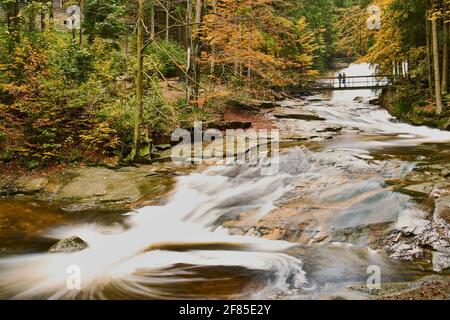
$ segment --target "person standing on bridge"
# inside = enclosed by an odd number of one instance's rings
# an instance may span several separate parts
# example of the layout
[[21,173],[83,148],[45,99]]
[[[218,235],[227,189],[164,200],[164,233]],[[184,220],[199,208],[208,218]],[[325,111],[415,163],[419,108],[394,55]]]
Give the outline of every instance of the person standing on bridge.
[[344,87],[346,87],[346,82],[347,78],[345,73],[343,73],[342,76],[342,82]]
[[339,87],[343,86],[342,85],[342,80],[343,78],[341,73],[339,73],[338,76],[339,83]]

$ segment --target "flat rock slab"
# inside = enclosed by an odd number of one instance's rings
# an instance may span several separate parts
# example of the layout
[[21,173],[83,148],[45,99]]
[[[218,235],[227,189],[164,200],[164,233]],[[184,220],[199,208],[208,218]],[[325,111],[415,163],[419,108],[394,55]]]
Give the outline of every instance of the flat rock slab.
[[173,182],[173,178],[169,176],[155,174],[153,166],[140,166],[138,167],[126,167],[116,170],[104,168],[78,168],[65,171],[59,178],[59,187],[54,194],[54,200],[71,203],[88,203],[93,205],[108,206],[108,204],[131,204],[145,197],[156,197],[168,191]]
[[431,182],[426,182],[428,183],[424,183],[413,185],[407,186],[401,189],[403,189],[403,190],[415,193],[423,194],[424,195],[428,195],[433,191],[435,184]]
[[280,119],[291,119],[309,121],[322,121],[327,120],[317,115],[308,111],[300,109],[294,109],[286,107],[277,107],[272,114],[275,118]]

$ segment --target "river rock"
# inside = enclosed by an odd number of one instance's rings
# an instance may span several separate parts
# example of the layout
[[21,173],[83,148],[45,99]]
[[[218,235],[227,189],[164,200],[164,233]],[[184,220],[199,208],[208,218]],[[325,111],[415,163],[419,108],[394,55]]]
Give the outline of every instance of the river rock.
[[402,189],[410,192],[417,193],[425,195],[429,195],[433,190],[435,186],[435,184],[430,182],[426,182],[428,183],[424,183],[413,185],[407,186]]
[[441,176],[445,178],[449,178],[450,176],[450,169],[445,169],[441,171]]
[[316,97],[311,97],[313,98],[308,98],[306,99],[310,102],[314,102],[312,103],[317,102],[323,102],[324,100],[324,99]]
[[14,195],[30,195],[42,192],[49,180],[45,177],[24,176],[10,182],[0,182],[0,194],[9,195],[9,196]]
[[374,105],[380,105],[380,100],[378,98],[374,98],[374,99],[369,100],[369,104]]
[[68,238],[61,240],[51,247],[49,250],[50,253],[71,253],[81,251],[87,248],[88,244],[83,240],[77,236],[73,236]]
[[357,97],[355,97],[353,101],[360,103],[364,102],[364,98],[359,96]]
[[278,119],[293,119],[297,120],[314,121],[324,121],[325,119],[313,114],[299,113],[285,113],[283,114],[274,114],[274,116]]
[[217,129],[222,131],[229,130],[248,129],[252,127],[252,122],[246,121],[230,121],[228,122],[223,122],[217,123],[215,127],[211,127],[214,129]]
[[118,169],[97,168],[87,167],[68,169],[58,177],[58,186],[53,195],[53,200],[60,201],[69,204],[82,204],[91,207],[100,207],[121,206],[133,204],[146,197],[154,197],[160,195],[169,189],[174,177],[150,175],[157,169],[153,166],[145,165],[134,167],[126,167]]
[[433,271],[437,272],[441,272],[445,270],[450,268],[450,254],[446,253],[438,252],[433,252],[432,258],[433,270]]
[[321,129],[317,130],[317,132],[321,133],[330,132],[335,133],[339,133],[344,129],[341,127],[328,127]]
[[269,101],[266,101],[262,102],[257,106],[261,109],[271,109],[277,106],[276,102]]

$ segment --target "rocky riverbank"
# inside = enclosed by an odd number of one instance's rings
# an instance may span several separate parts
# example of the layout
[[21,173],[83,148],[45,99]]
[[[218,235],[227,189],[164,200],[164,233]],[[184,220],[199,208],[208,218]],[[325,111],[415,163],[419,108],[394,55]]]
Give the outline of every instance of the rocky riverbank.
[[378,103],[396,117],[402,121],[418,126],[426,126],[436,128],[443,130],[450,131],[450,113],[448,110],[439,115],[436,114],[436,108],[434,102],[430,100],[424,100],[418,92],[417,94],[417,87],[405,84],[399,84],[396,86],[384,89],[383,89],[377,102]]

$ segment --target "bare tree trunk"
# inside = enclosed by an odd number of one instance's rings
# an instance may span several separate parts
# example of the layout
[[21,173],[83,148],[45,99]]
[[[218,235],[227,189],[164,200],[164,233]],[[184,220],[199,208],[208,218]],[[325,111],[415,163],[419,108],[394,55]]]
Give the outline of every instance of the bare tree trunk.
[[167,0],[166,3],[165,21],[166,26],[165,27],[165,37],[166,41],[169,41],[169,37],[170,19],[170,11],[171,5],[170,0]]
[[435,85],[435,93],[436,107],[436,111],[438,115],[442,113],[444,106],[443,106],[441,86],[440,66],[439,55],[439,51],[438,32],[438,28],[436,18],[431,21],[432,26],[433,56],[434,65]]
[[46,27],[45,24],[46,15],[45,12],[41,6],[40,15],[40,17],[41,31],[45,30]]
[[432,74],[432,63],[431,54],[432,50],[431,33],[430,21],[428,19],[428,14],[427,12],[426,25],[426,32],[427,52],[427,61],[428,77],[428,81],[429,93],[431,97],[433,91]]
[[187,23],[186,30],[186,50],[187,54],[186,55],[187,59],[186,68],[186,95],[187,103],[189,104],[191,99],[192,89],[191,85],[192,63],[192,23],[191,0],[186,0],[186,25]]
[[137,30],[137,54],[136,95],[135,115],[134,134],[132,150],[131,155],[131,160],[134,161],[139,157],[140,149],[140,132],[142,120],[143,92],[143,47],[144,27],[143,23],[144,15],[144,0],[138,0],[138,7]]
[[84,18],[84,0],[80,0],[80,24],[79,37],[79,41],[80,47],[83,43],[83,26],[82,26]]
[[153,38],[155,34],[155,9],[154,5],[153,0],[151,1],[150,10],[150,34],[152,38]]
[[[215,57],[216,49],[214,45],[212,43],[211,48],[211,57],[210,70],[210,74],[211,78],[214,74],[215,72]],[[217,0],[213,0],[212,5],[214,14],[217,14]],[[212,81],[211,82],[212,84]]]
[[54,6],[53,1],[50,1],[49,14],[49,18],[52,19],[54,18]]
[[193,96],[194,94],[195,105],[198,106],[199,89],[200,79],[200,62],[199,64],[200,56],[200,36],[199,31],[200,25],[202,21],[203,5],[203,0],[196,0],[194,22],[194,26],[192,31],[193,35],[193,57],[192,62],[194,89]]
[[449,26],[447,22],[445,21],[444,20],[443,27],[443,33],[444,45],[443,54],[442,75],[442,94],[446,94],[448,90],[448,79],[449,49],[449,40],[448,38],[449,34],[448,30]]

